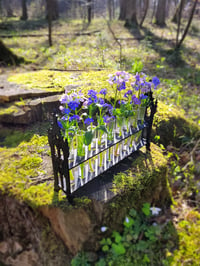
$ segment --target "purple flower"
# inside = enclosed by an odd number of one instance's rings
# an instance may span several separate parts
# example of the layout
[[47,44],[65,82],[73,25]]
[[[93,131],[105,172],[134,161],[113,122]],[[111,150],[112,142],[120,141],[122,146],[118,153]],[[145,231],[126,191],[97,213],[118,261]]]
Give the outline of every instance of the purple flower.
[[106,108],[107,106],[108,110],[112,110],[113,108],[114,107],[110,104],[106,104]]
[[150,91],[151,89],[151,83],[149,82],[144,82],[146,83],[142,83],[141,86],[142,87],[141,90],[142,93],[146,93]]
[[154,85],[155,90],[156,88],[160,83],[160,81],[156,76],[152,78],[152,82]]
[[132,95],[132,90],[128,90],[124,95],[125,98],[128,98],[128,95]]
[[85,119],[84,123],[87,125],[89,125],[94,122],[93,118],[89,118],[89,117]]
[[88,92],[88,96],[90,96],[92,98],[96,98],[97,92],[93,90],[89,90]]
[[107,93],[107,89],[102,89],[99,93],[105,96]]
[[68,104],[68,107],[73,110],[75,111],[78,107],[79,106],[79,102],[72,100],[74,101],[70,101]]
[[104,105],[105,103],[104,99],[100,98],[99,99],[99,103],[100,105]]
[[97,103],[98,99],[96,96],[93,98],[90,97],[88,100],[88,106],[92,104],[93,103]]
[[133,95],[132,98],[132,102],[135,104],[140,105],[141,104],[141,100],[136,97],[136,95]]
[[61,104],[65,104],[68,103],[68,102],[73,100],[73,97],[72,99],[71,95],[64,94],[61,98],[60,100]]
[[108,124],[110,121],[114,119],[114,116],[110,116],[106,115],[107,116],[103,116],[103,119],[104,123]]
[[140,97],[141,101],[143,99],[147,99],[149,97],[147,95],[141,94]]
[[123,81],[117,85],[117,90],[120,91],[126,89],[126,83]]
[[136,74],[135,77],[137,83],[141,82],[140,81],[140,75],[138,74]]
[[88,99],[84,101],[82,106],[85,107],[86,107],[90,104],[88,104],[89,100]]
[[123,71],[122,71],[119,73],[117,72],[121,80],[124,80],[122,81],[127,82],[128,81],[130,76],[129,75],[127,72]]
[[82,90],[78,91],[78,94],[77,92],[73,92],[71,95],[75,101],[79,102],[79,101],[83,102],[84,100],[84,96],[82,92],[80,91]]
[[114,85],[112,84],[116,83],[117,79],[116,76],[115,76],[111,74],[109,76],[109,80],[108,81],[110,85]]
[[80,120],[80,116],[78,115],[74,115],[69,118],[69,122],[70,122],[74,120],[79,121]]
[[62,119],[62,121],[67,121],[68,119],[69,118],[64,116],[60,119]]
[[120,104],[124,104],[127,103],[123,100],[119,100],[118,103]]
[[70,109],[68,107],[66,110],[66,107],[63,111],[63,113],[68,115],[69,113],[70,115]]
[[63,129],[63,126],[61,122],[59,121],[57,121],[58,126],[62,129]]

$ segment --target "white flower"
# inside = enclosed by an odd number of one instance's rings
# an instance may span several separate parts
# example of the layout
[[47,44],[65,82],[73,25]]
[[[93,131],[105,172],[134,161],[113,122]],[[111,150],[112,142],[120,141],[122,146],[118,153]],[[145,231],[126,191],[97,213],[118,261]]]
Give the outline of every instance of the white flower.
[[101,232],[103,232],[107,231],[107,227],[106,226],[102,226],[101,228]]
[[161,210],[160,208],[155,207],[151,207],[150,209],[152,213],[152,215],[158,215]]
[[127,216],[125,219],[126,224],[127,223],[129,223],[129,218]]

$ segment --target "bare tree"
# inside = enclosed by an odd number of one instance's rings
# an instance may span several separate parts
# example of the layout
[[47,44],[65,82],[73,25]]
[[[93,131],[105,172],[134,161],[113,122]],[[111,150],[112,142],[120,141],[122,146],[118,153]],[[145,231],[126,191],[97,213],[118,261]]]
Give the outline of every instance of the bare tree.
[[175,23],[178,23],[179,19],[179,14],[183,12],[182,11],[184,7],[185,3],[186,5],[186,0],[181,1],[183,0],[179,1],[179,2],[176,7],[174,14],[171,21]]
[[[187,34],[193,18],[195,10],[198,0],[195,0],[192,7],[191,12],[189,17],[188,22],[186,26],[183,34],[180,40],[178,40],[179,35],[178,37],[177,35],[176,44],[176,49],[180,48],[180,47],[184,40]],[[180,13],[179,22],[180,24],[181,22],[181,15]]]
[[124,0],[120,0],[119,4],[120,2],[120,9],[119,20],[125,20],[126,16],[126,1]]
[[7,17],[11,17],[15,16],[13,15],[13,11],[11,7],[12,5],[11,1],[12,2],[11,0],[4,0],[4,6],[6,11],[6,15]]
[[90,24],[92,19],[92,0],[87,0],[87,12],[88,24]]
[[22,16],[19,18],[22,20],[27,20],[28,19],[27,6],[27,0],[21,0],[22,8]]
[[179,36],[181,24],[182,13],[184,4],[184,0],[181,0],[180,3],[179,7],[178,8],[178,12],[176,16],[177,16],[178,22],[177,20],[178,24],[177,28],[176,41],[176,45],[177,47]]
[[137,18],[137,5],[136,0],[126,0],[126,13],[125,18],[126,22],[125,25],[126,26],[138,25]]
[[107,0],[108,12],[110,22],[114,17],[114,8],[115,10],[114,4],[114,0]]
[[3,13],[2,0],[0,0],[0,17]]
[[58,3],[58,1],[56,0],[46,0],[46,5],[47,17],[48,19],[48,15],[51,14],[51,20],[55,20],[59,18]]
[[53,13],[51,2],[52,4],[51,0],[46,0],[46,8],[48,23],[48,34],[49,46],[52,46],[52,15],[53,17],[52,13]]
[[158,0],[158,3],[156,13],[156,19],[155,23],[160,26],[162,26],[160,27],[167,25],[165,24],[166,10],[166,0]]
[[144,0],[143,5],[144,3],[143,10],[142,14],[143,12],[142,17],[139,25],[141,28],[143,24],[146,17],[149,6],[149,0]]

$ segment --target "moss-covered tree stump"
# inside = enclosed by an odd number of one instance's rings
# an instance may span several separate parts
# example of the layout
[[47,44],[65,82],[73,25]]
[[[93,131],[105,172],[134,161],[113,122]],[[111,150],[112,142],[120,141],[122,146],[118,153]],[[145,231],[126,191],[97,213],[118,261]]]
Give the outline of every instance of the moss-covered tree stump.
[[178,109],[174,107],[170,106],[167,105],[159,101],[158,104],[157,112],[154,117],[152,140],[155,135],[161,136],[160,137],[160,143],[162,143],[165,147],[170,144],[175,145],[173,146],[179,147],[184,140],[184,139],[188,141],[189,140],[193,138],[197,138],[196,139],[200,137],[200,129],[198,125],[196,124],[191,120],[187,119],[182,109]]
[[152,143],[152,150],[150,153],[146,154],[143,149],[139,152],[136,159],[130,161],[130,167],[127,172],[119,173],[114,177],[113,188],[116,196],[110,201],[106,203],[91,200],[87,201],[79,199],[75,200],[75,206],[77,201],[82,204],[82,208],[76,206],[65,211],[62,211],[59,207],[45,206],[40,208],[43,214],[48,217],[54,229],[64,242],[71,252],[75,254],[76,252],[84,247],[88,250],[94,250],[99,248],[98,241],[101,236],[100,227],[104,225],[108,226],[111,230],[115,229],[119,230],[125,216],[129,209],[133,208],[140,209],[143,204],[147,202],[154,206],[167,207],[171,202],[171,196],[168,185],[167,178],[167,161],[164,157],[160,148]]
[[0,39],[0,65],[20,65],[18,64],[23,63],[25,62],[24,58],[20,57],[19,57],[13,53],[10,49],[6,47],[2,41]]

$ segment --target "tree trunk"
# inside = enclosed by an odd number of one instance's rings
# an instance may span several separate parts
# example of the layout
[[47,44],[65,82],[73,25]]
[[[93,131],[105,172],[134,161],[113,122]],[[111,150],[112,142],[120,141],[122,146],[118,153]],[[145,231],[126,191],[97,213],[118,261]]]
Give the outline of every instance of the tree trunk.
[[46,6],[47,20],[48,18],[48,14],[51,14],[51,20],[57,20],[59,17],[58,5],[58,1],[56,0],[46,0]]
[[0,0],[0,18],[2,16],[3,12],[2,4],[2,0]]
[[186,1],[184,0],[185,1],[180,1],[176,7],[175,12],[171,21],[175,23],[178,23],[180,10],[181,7],[181,5],[183,10],[185,3],[186,5]]
[[146,17],[149,6],[149,0],[144,0],[144,6],[143,15],[141,19],[140,25],[139,25],[141,28]]
[[191,13],[189,18],[188,23],[183,34],[181,39],[176,45],[177,50],[179,48],[180,48],[181,45],[185,38],[187,34],[193,18],[195,10],[198,0],[195,0],[195,1],[192,8]]
[[92,0],[87,0],[87,12],[88,24],[90,24],[92,19]]
[[178,22],[177,32],[176,37],[176,45],[177,47],[180,32],[181,22],[183,8],[184,2],[183,4],[184,0],[181,0],[180,3],[178,10],[177,19],[178,19],[177,23]]
[[155,23],[160,26],[162,27],[166,25],[165,23],[166,11],[166,0],[158,0],[158,4],[156,12],[156,21]]
[[49,46],[52,46],[52,23],[53,11],[52,7],[54,7],[50,4],[52,4],[52,0],[46,0],[47,8],[47,12],[48,28],[48,36]]
[[137,18],[136,13],[137,15],[137,9],[136,0],[126,0],[127,5],[126,6],[126,19],[125,26],[128,27],[130,26],[134,26],[138,25]]
[[120,9],[119,20],[125,20],[126,16],[126,1],[124,0],[120,0]]
[[13,17],[14,15],[13,16],[13,11],[11,7],[12,3],[11,4],[11,0],[8,0],[4,1],[4,3],[6,11],[6,16],[9,17]]
[[20,19],[23,20],[27,20],[28,19],[27,6],[27,0],[21,0],[22,8],[22,15]]
[[114,0],[107,0],[108,12],[110,22],[114,17]]
[[7,48],[1,40],[0,41],[0,66],[11,65],[20,65],[18,64],[23,63],[25,62],[24,58],[18,57],[17,55],[13,54],[11,50]]

